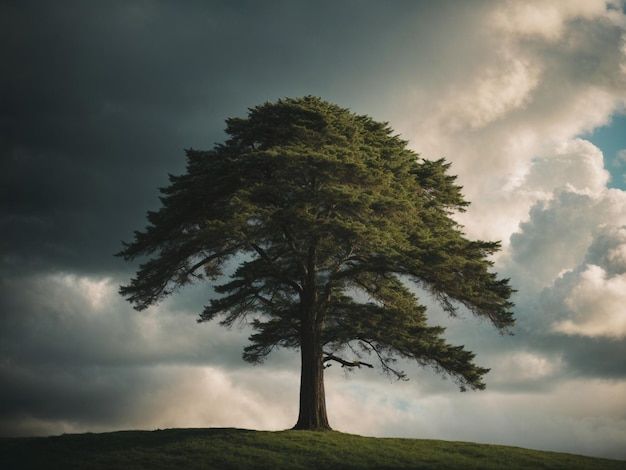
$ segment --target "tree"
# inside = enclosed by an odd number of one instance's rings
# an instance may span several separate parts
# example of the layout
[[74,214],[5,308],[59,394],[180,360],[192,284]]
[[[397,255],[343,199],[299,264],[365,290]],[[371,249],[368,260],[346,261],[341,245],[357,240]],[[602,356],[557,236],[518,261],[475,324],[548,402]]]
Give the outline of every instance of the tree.
[[[247,362],[260,363],[277,347],[300,349],[301,359],[300,409],[296,429],[330,429],[325,405],[324,368],[334,361],[346,367],[374,366],[360,359],[368,354],[389,374],[403,380],[406,374],[395,365],[398,358],[410,359],[453,378],[462,389],[484,389],[482,378],[489,370],[473,364],[473,353],[443,340],[444,327],[427,325],[426,311],[411,287],[414,283],[438,301],[445,312],[454,316],[461,305],[477,316],[488,319],[503,334],[514,324],[509,281],[490,272],[489,256],[500,249],[500,243],[467,240],[452,215],[468,206],[444,159],[433,161],[421,159],[385,124],[310,96],[283,100],[250,108],[247,118],[226,119],[228,140],[208,151],[187,150],[187,169],[183,176],[170,176],[170,186],[161,189],[161,209],[147,214],[149,225],[117,254],[127,261],[146,256],[151,258],[140,266],[136,277],[119,291],[140,311],[185,285],[203,279],[213,282],[219,296],[210,300],[197,321],[205,323],[221,315],[221,324],[228,327],[237,322],[248,323],[255,329],[242,356]],[[223,273],[225,266],[236,268],[228,278]]]

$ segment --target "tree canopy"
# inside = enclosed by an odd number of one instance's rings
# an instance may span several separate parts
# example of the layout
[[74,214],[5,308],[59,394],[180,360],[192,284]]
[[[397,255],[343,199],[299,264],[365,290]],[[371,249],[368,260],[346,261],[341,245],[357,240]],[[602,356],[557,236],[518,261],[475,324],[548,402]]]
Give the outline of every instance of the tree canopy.
[[[250,109],[247,117],[226,119],[228,140],[208,151],[188,149],[186,174],[171,177],[169,186],[161,189],[161,209],[148,214],[149,225],[117,254],[127,260],[148,257],[129,284],[119,290],[139,310],[156,303],[184,285],[201,280],[211,281],[218,296],[211,299],[200,315],[201,323],[219,317],[223,326],[246,321],[255,329],[243,354],[245,361],[262,362],[275,347],[299,348],[302,358],[299,428],[328,429],[324,399],[323,367],[333,361],[349,367],[373,364],[360,360],[369,356],[387,372],[399,378],[406,377],[394,360],[403,357],[452,377],[462,389],[484,389],[483,377],[489,370],[473,364],[474,354],[461,346],[449,345],[442,337],[445,328],[428,324],[427,311],[410,286],[416,285],[435,299],[444,311],[453,316],[461,307],[490,322],[501,332],[509,332],[514,322],[509,281],[492,273],[489,256],[500,249],[500,243],[467,239],[452,215],[468,206],[446,160],[423,160],[385,124],[312,96],[269,102]],[[223,274],[226,266],[235,270],[229,277]]]

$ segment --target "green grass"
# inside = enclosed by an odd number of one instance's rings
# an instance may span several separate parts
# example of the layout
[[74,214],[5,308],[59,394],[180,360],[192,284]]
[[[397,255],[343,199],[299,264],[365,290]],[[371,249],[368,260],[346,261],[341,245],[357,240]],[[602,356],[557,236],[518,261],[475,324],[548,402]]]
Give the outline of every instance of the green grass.
[[135,470],[188,469],[315,469],[505,469],[509,470],[522,469],[626,469],[626,462],[560,453],[529,450],[521,448],[450,441],[364,437],[336,432],[283,431],[277,432],[255,431],[236,429],[174,429],[154,431],[130,431],[96,434],[74,434],[51,437],[21,438],[0,438],[0,468],[9,470],[28,469],[131,469]]

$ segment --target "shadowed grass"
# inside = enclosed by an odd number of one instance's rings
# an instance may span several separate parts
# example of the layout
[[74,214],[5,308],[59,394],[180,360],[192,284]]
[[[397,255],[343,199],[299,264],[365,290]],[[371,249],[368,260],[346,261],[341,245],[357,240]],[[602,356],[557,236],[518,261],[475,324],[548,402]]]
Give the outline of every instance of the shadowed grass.
[[448,441],[365,437],[335,432],[283,431],[277,432],[229,429],[177,429],[153,431],[128,431],[98,434],[81,434],[33,438],[0,438],[0,469],[149,469],[153,470],[176,469],[397,469],[568,469],[626,469],[626,461],[620,461],[502,446]]

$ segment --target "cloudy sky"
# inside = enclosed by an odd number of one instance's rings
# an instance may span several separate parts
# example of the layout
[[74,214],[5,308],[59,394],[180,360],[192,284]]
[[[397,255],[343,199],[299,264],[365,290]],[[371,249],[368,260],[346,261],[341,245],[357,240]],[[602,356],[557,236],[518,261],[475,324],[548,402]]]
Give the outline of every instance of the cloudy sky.
[[469,237],[503,241],[503,250],[496,259],[496,269],[517,288],[515,337],[500,337],[494,328],[471,317],[449,320],[432,308],[433,321],[448,325],[448,339],[476,352],[478,365],[490,367],[486,391],[460,393],[453,382],[406,363],[410,382],[393,383],[376,371],[364,370],[346,376],[338,366],[327,370],[327,397],[331,426],[341,431],[366,435],[475,441],[626,459],[626,6],[622,0],[452,1],[185,1],[133,0],[108,2],[7,0],[0,2],[0,127],[0,435],[43,435],[76,432],[177,427],[237,427],[274,430],[292,427],[297,417],[299,357],[295,351],[279,351],[260,367],[240,361],[249,331],[196,323],[197,315],[212,293],[208,284],[189,288],[148,311],[136,312],[116,293],[137,268],[112,255],[145,224],[145,212],[159,207],[157,188],[185,169],[184,148],[207,149],[224,139],[224,118],[245,115],[248,107],[287,96],[315,95],[392,125],[424,158],[447,158],[473,206],[460,219]]

